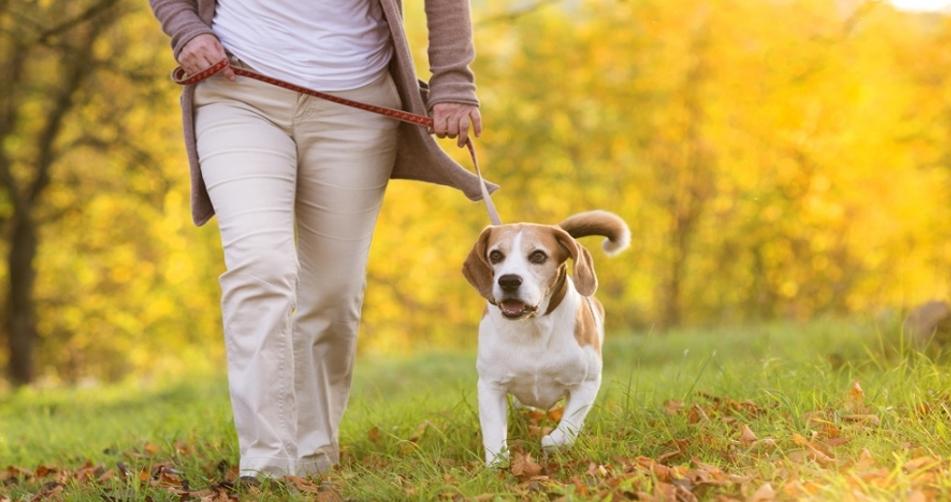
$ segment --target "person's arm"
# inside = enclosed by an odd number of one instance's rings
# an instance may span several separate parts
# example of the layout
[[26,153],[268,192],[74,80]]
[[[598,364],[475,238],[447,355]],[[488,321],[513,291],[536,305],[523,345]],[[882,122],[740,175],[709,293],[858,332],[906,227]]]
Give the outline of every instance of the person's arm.
[[[171,37],[171,44],[175,60],[179,62],[187,73],[194,74],[208,67],[226,57],[225,52],[210,26],[204,23],[198,15],[196,3],[192,0],[150,0],[150,5],[155,16],[159,21],[164,32]],[[229,79],[234,80],[235,76],[229,67],[223,72]]]
[[462,146],[467,138],[470,123],[477,136],[481,134],[482,126],[474,76],[469,66],[475,55],[471,25],[469,0],[426,0],[425,5],[429,35],[428,55],[432,75],[429,82],[429,105],[434,121],[434,129],[438,136],[459,137],[458,145]]

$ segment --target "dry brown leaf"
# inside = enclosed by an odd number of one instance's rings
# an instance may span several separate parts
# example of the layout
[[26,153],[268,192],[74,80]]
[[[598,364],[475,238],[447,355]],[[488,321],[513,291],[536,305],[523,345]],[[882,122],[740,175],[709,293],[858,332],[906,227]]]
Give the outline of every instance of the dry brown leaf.
[[525,410],[525,415],[530,423],[537,425],[547,416],[546,412],[538,409],[530,408]]
[[683,410],[684,406],[683,402],[679,400],[675,400],[671,399],[664,402],[664,408],[665,412],[669,415],[676,415]]
[[302,492],[314,494],[319,494],[320,492],[319,487],[311,481],[305,478],[297,476],[284,476],[284,479],[290,481],[296,488]]
[[740,441],[748,445],[755,443],[758,439],[754,432],[750,429],[748,425],[742,424],[740,428]]
[[325,490],[319,492],[317,496],[317,502],[341,502],[345,499],[335,490]]
[[666,464],[670,460],[679,456],[683,453],[680,449],[669,451],[662,454],[657,458],[657,462]]
[[160,447],[155,444],[150,442],[146,442],[143,446],[143,451],[150,455],[154,455],[160,451]]
[[378,427],[374,426],[369,429],[367,433],[368,438],[371,442],[376,443],[380,442],[381,436],[381,432]]
[[586,484],[576,475],[571,477],[571,481],[575,488],[577,494],[583,496],[589,495],[588,488]]
[[774,448],[778,445],[775,439],[771,437],[765,437],[757,442],[756,445],[761,448],[767,448],[769,449]]
[[771,484],[767,482],[761,485],[754,493],[754,494],[747,499],[748,502],[766,502],[771,501],[775,499],[776,494]]
[[514,457],[511,463],[511,473],[517,477],[522,478],[527,478],[538,475],[542,472],[542,468],[532,457],[530,453],[525,453],[515,452]]
[[881,421],[877,415],[871,414],[849,414],[841,416],[843,419],[850,422],[859,423],[866,425],[875,426],[879,426],[881,423]]
[[431,423],[428,419],[419,424],[412,435],[407,440],[414,443],[419,441],[424,435],[428,428],[430,427]]
[[529,424],[528,429],[530,436],[534,437],[539,438],[543,437],[551,432],[553,428],[549,426],[541,426],[537,425]]
[[560,421],[564,413],[564,405],[559,405],[547,411],[547,417],[551,420],[556,421]]
[[925,493],[920,490],[913,490],[909,495],[906,502],[928,502],[929,500]]
[[864,391],[861,386],[858,380],[853,382],[849,392],[849,396],[851,400],[860,402],[864,401]]
[[701,421],[706,422],[710,420],[708,414],[698,405],[694,404],[690,409],[688,413],[688,423],[695,424],[701,422]]
[[109,480],[115,477],[115,469],[107,469],[101,474],[97,478],[97,482],[101,483]]
[[941,463],[941,459],[929,455],[921,456],[910,460],[905,463],[903,467],[906,472],[911,472],[921,470],[927,471],[939,466]]
[[35,476],[39,478],[45,477],[51,474],[55,474],[58,470],[42,464],[38,464],[34,472]]

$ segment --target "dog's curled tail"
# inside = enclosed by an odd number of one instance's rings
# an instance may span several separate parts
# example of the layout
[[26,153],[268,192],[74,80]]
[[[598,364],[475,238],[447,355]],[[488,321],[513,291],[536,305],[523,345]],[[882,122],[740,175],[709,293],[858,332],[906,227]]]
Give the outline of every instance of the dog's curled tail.
[[626,223],[617,215],[608,211],[600,210],[592,210],[574,214],[557,224],[574,238],[595,235],[600,235],[608,238],[603,242],[603,248],[607,255],[616,255],[628,247],[630,243],[630,232]]

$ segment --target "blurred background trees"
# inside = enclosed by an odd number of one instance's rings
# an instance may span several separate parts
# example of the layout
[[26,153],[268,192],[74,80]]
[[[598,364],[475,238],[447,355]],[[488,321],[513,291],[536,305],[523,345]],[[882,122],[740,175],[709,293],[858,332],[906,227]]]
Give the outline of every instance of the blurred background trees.
[[[611,260],[594,250],[610,330],[876,313],[951,295],[951,50],[951,15],[901,11],[884,2],[801,0],[791,1],[590,0],[555,2],[473,2],[477,51],[475,70],[487,130],[477,145],[489,178],[503,186],[495,198],[505,221],[555,222],[577,211],[601,207],[620,213],[633,229],[633,249]],[[6,70],[0,114],[0,217],[6,266],[1,268],[5,306],[0,361],[14,383],[37,377],[71,382],[222,367],[218,276],[224,270],[215,219],[199,229],[191,223],[177,98],[179,89],[167,79],[173,63],[167,40],[145,3],[130,0],[48,1],[0,2],[0,62]],[[460,274],[461,262],[486,219],[480,206],[445,188],[396,180],[390,185],[372,248],[361,350],[403,350],[422,345],[472,345],[482,305]],[[404,12],[422,78],[427,78],[425,20],[420,6],[407,2]],[[465,154],[446,141],[443,146],[465,164]]]

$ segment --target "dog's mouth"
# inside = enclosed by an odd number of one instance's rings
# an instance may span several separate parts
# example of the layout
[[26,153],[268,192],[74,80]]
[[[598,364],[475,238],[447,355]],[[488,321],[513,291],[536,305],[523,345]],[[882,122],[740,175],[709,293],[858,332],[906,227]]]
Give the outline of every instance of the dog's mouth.
[[518,319],[528,315],[536,311],[537,307],[535,306],[531,306],[520,300],[514,299],[505,299],[498,303],[499,308],[503,316],[508,319]]

